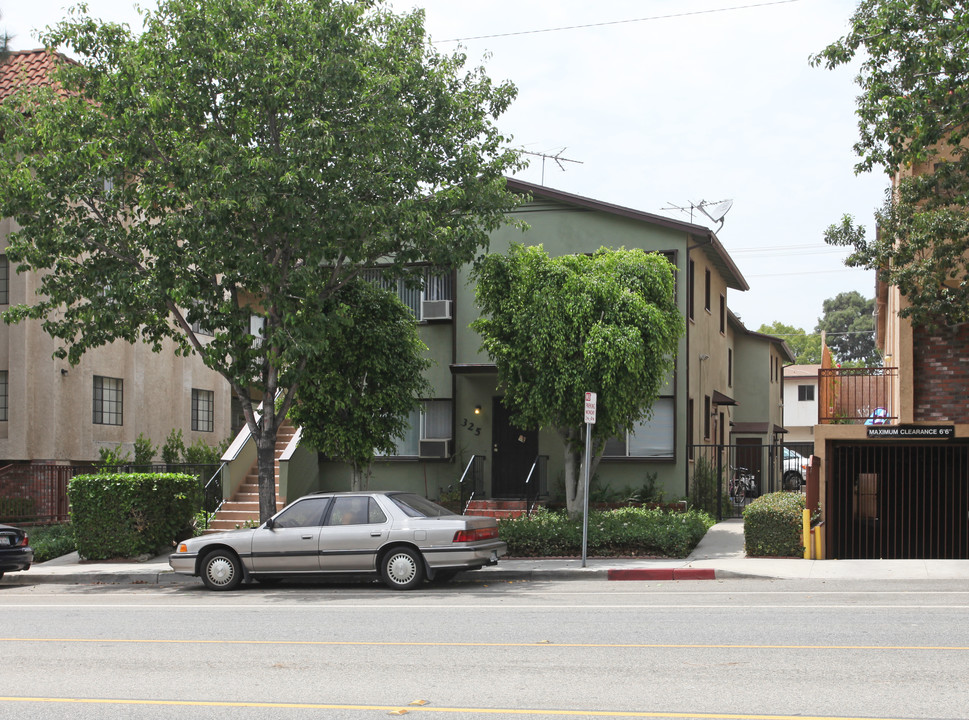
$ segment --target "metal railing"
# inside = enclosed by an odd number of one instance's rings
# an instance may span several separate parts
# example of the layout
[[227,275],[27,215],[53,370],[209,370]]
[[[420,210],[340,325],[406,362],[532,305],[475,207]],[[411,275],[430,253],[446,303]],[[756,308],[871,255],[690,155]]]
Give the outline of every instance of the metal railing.
[[484,493],[484,469],[485,457],[480,455],[473,455],[467,465],[458,483],[461,495],[461,506],[465,514],[469,504],[475,497]]
[[73,466],[24,463],[16,463],[0,468],[0,522],[42,524],[67,522],[69,518],[69,508],[67,496],[67,486],[71,477],[79,470]]
[[527,514],[531,514],[539,498],[548,494],[547,487],[547,471],[548,455],[538,455],[532,465],[525,482],[525,488],[524,492],[527,510]]
[[741,516],[744,507],[761,494],[780,491],[802,492],[807,478],[807,463],[813,452],[813,443],[692,445],[693,459],[690,470],[689,487],[690,505],[705,510],[719,519]]
[[898,367],[864,367],[860,368],[819,368],[818,424],[885,424],[897,419],[897,409],[893,407],[898,371]]
[[71,478],[77,475],[103,471],[126,473],[181,473],[195,476],[199,479],[200,495],[200,510],[213,511],[214,503],[222,504],[221,467],[216,464],[166,464],[101,466],[89,465],[62,465],[22,462],[0,467],[0,521],[27,524],[48,524],[68,522],[70,517],[67,489]]

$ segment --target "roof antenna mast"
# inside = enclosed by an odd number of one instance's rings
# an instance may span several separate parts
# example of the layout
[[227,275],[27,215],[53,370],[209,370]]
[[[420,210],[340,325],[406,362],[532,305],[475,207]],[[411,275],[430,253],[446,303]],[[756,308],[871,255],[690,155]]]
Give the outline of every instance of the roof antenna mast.
[[546,160],[553,160],[558,166],[561,171],[566,171],[562,163],[567,162],[579,164],[583,162],[562,157],[562,153],[567,149],[564,147],[557,152],[553,154],[527,151],[523,149],[519,151],[523,154],[536,156],[542,158],[542,167],[541,186],[545,185],[544,181]]
[[719,227],[715,230],[718,232],[722,229],[724,222],[725,216],[734,203],[732,199],[718,201],[710,201],[702,200],[696,204],[691,201],[688,207],[669,203],[669,207],[662,208],[662,210],[677,210],[683,212],[689,212],[691,224],[693,221],[695,209],[699,211],[715,223],[719,223]]

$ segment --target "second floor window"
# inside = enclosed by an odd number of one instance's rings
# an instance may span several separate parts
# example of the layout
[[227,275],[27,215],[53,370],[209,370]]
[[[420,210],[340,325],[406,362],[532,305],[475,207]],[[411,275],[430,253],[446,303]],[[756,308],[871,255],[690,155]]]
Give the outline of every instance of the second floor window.
[[193,431],[210,432],[214,432],[214,392],[212,391],[197,389],[192,389],[192,419],[191,426]]
[[94,376],[93,411],[93,423],[107,425],[123,425],[123,379]]
[[403,278],[387,279],[379,268],[367,270],[361,275],[364,279],[386,290],[396,293],[401,302],[408,307],[419,321],[447,319],[451,317],[450,307],[453,296],[452,278],[451,273],[434,268],[429,267],[421,269],[416,267],[415,272],[422,273],[421,287],[409,286]]
[[0,371],[0,421],[8,421],[8,371]]
[[0,255],[0,305],[4,305],[9,304],[9,261],[6,255]]

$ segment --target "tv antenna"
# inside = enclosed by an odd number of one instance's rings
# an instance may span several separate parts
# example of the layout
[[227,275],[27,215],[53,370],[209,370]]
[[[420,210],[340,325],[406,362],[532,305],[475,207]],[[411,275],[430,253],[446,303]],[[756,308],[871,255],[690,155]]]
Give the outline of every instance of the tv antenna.
[[722,229],[724,222],[725,216],[734,203],[732,199],[717,201],[710,201],[702,200],[696,204],[691,202],[689,206],[679,206],[669,202],[670,207],[661,208],[664,210],[676,210],[689,213],[691,222],[693,223],[694,211],[699,211],[715,223],[719,223],[718,232]]
[[567,162],[579,164],[584,164],[580,161],[562,157],[562,153],[567,149],[563,147],[561,150],[553,154],[534,152],[523,150],[519,151],[523,154],[536,156],[542,158],[542,166],[541,185],[544,186],[544,180],[546,160],[553,160],[564,173],[565,168],[561,163]]

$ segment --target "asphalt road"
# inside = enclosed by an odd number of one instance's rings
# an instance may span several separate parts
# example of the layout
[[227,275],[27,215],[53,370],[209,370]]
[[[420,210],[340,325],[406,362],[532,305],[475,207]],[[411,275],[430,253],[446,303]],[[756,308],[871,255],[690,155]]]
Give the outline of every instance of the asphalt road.
[[739,718],[969,718],[969,590],[964,583],[730,580],[702,582],[564,582],[466,583],[400,594],[377,585],[292,584],[248,587],[236,593],[212,593],[195,586],[0,586],[0,718],[150,718],[374,718],[400,714],[438,718]]

